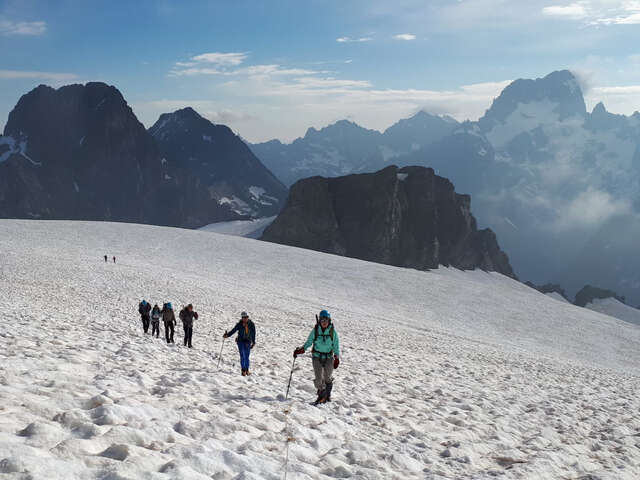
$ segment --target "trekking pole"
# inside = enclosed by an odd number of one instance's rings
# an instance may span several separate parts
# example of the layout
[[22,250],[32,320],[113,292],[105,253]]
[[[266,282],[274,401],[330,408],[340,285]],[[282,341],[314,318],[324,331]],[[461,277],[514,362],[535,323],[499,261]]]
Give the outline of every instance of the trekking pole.
[[296,357],[294,357],[292,364],[290,375],[287,387],[286,395],[285,396],[285,401],[288,397],[288,395],[292,378],[292,374],[293,374]]
[[225,340],[226,340],[226,337],[223,337],[223,341],[222,343],[217,366],[217,369],[219,369],[220,361],[221,361],[221,357]]

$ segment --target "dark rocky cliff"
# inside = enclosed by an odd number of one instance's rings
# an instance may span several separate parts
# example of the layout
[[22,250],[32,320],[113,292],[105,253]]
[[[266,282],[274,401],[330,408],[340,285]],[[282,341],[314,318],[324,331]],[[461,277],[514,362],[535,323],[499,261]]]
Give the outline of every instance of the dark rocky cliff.
[[439,264],[465,269],[479,268],[515,277],[506,254],[500,250],[494,233],[490,229],[478,230],[470,209],[470,196],[455,193],[453,185],[447,179],[437,176],[431,168],[390,166],[375,173],[350,175],[336,178],[313,177],[301,180],[292,186],[284,209],[276,219],[265,231],[261,239],[268,241],[393,265],[421,269],[437,268]]
[[137,119],[117,88],[93,81],[84,85],[71,85],[55,89],[42,85],[23,96],[10,114],[0,144],[0,218],[24,218],[121,221],[188,227],[197,227],[217,221],[246,218],[211,196],[204,183],[186,174],[181,166],[163,159],[153,138]]

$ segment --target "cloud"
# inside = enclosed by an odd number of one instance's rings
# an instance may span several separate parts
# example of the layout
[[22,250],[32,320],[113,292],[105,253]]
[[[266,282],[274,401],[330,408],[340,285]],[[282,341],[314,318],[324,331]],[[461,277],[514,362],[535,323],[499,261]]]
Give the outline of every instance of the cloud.
[[215,52],[213,53],[206,53],[195,56],[190,59],[194,62],[214,64],[224,66],[235,66],[239,65],[245,61],[248,55],[247,53],[225,53]]
[[631,214],[633,210],[630,202],[625,199],[615,199],[607,192],[596,189],[592,187],[588,187],[585,191],[579,193],[572,199],[558,212],[559,216],[554,223],[554,228],[559,231],[572,230],[576,228],[589,228],[597,226],[616,216]]
[[410,41],[416,39],[416,36],[412,34],[404,33],[406,34],[398,34],[393,36],[392,38],[398,40]]
[[558,5],[545,7],[542,10],[543,15],[576,19],[584,18],[587,14],[584,6],[578,3],[574,3],[569,5],[563,6]]
[[542,14],[546,16],[552,16],[569,20],[577,20],[585,22],[588,25],[623,25],[640,24],[640,1],[636,0],[583,0],[569,4],[548,6],[542,9]]
[[36,71],[1,70],[0,71],[0,80],[4,79],[8,80],[13,79],[30,79],[48,81],[56,84],[78,80],[79,77],[76,74],[70,73],[48,72]]
[[364,42],[368,42],[373,40],[373,38],[368,36],[366,37],[354,38],[346,36],[336,38],[336,42],[341,43],[353,43]]
[[36,36],[44,34],[46,30],[46,22],[42,21],[28,22],[15,22],[0,18],[0,35],[8,36],[13,35],[19,35]]

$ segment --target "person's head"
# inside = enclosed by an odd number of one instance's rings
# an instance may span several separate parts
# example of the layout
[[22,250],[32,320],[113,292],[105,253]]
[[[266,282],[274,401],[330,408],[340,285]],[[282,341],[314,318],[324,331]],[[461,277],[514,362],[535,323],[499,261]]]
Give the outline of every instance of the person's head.
[[321,325],[322,326],[326,326],[331,322],[331,318],[330,313],[326,310],[322,310],[319,314],[319,321]]
[[241,319],[244,323],[248,322],[249,318],[248,313],[244,311],[242,312],[241,313]]
[[186,308],[190,311],[193,310],[193,306],[192,304],[188,304]]

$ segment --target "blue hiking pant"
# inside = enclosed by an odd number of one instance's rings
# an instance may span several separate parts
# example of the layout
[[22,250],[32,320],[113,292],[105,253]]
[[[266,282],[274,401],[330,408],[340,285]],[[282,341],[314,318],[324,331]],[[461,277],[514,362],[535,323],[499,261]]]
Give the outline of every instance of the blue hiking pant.
[[244,370],[248,370],[250,362],[249,360],[250,352],[250,343],[246,342],[237,342],[238,347],[240,355],[241,369]]

